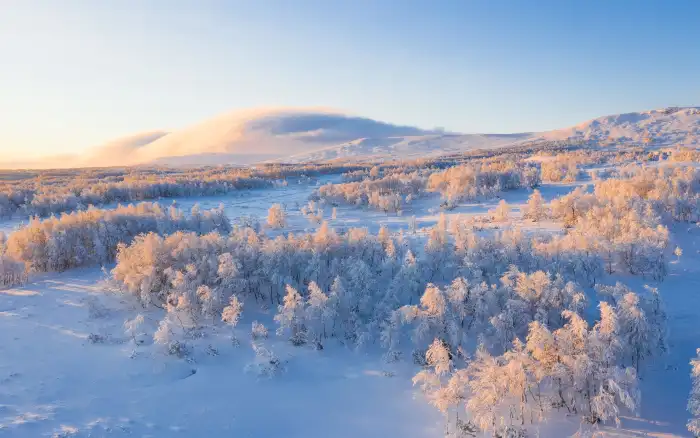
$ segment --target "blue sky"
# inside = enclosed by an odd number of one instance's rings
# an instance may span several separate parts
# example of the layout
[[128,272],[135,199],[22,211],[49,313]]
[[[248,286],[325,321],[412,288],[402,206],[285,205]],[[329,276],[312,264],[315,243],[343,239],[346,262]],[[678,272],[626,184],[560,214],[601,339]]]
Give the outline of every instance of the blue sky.
[[536,1],[288,0],[231,1],[129,0],[41,1],[23,0],[4,3],[0,19],[0,148],[3,159],[76,152],[126,134],[147,130],[179,128],[233,109],[265,106],[324,106],[390,122],[465,132],[516,132],[561,128],[601,115],[676,105],[700,105],[700,0],[540,0]]

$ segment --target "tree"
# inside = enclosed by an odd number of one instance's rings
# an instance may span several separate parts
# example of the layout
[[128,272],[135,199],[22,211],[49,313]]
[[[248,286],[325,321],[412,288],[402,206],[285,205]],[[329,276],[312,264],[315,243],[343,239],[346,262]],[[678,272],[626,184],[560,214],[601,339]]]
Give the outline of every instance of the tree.
[[532,220],[534,222],[538,222],[543,219],[547,217],[546,205],[544,200],[539,190],[534,190],[532,194],[528,199],[526,204],[523,208],[523,218]]
[[274,318],[279,325],[277,332],[278,336],[288,336],[288,339],[295,345],[300,345],[306,342],[306,330],[304,314],[305,312],[303,299],[296,289],[287,284],[286,289],[287,293],[284,298],[284,304],[278,307],[278,313]]
[[253,362],[245,366],[245,370],[252,373],[261,378],[271,378],[285,371],[285,362],[275,355],[273,351],[258,343],[253,342],[252,347],[255,353],[255,358]]
[[408,223],[409,231],[413,234],[415,234],[417,231],[417,220],[415,215],[409,218]]
[[498,204],[496,208],[491,212],[493,220],[497,222],[508,222],[511,210],[511,208],[503,198]]
[[560,219],[564,222],[564,227],[573,227],[576,223],[578,219],[584,215],[595,201],[595,196],[591,194],[586,193],[587,187],[578,187],[568,194],[556,199],[551,202],[551,212],[553,217]]
[[27,271],[25,263],[17,261],[0,253],[0,286],[11,286],[24,284],[28,278]]
[[663,354],[667,352],[668,348],[667,341],[667,315],[658,289],[645,285],[644,287],[647,292],[651,294],[651,297],[645,296],[642,303],[649,325],[650,331],[650,339],[651,355]]
[[268,211],[267,222],[270,227],[275,228],[284,228],[286,225],[286,215],[284,210],[280,204],[276,203],[271,206]]
[[620,333],[622,342],[635,369],[639,370],[641,361],[652,355],[652,334],[650,326],[645,313],[639,305],[640,301],[638,295],[632,292],[627,292],[617,304],[618,319],[620,324]]
[[210,317],[213,323],[215,318],[220,310],[220,290],[217,288],[212,289],[206,285],[202,285],[197,288],[196,295],[201,307],[202,314],[206,317]]
[[141,327],[144,322],[144,318],[142,314],[138,314],[132,319],[127,319],[124,323],[124,328],[126,335],[130,337],[134,344],[139,345],[140,341],[138,338],[142,336]]
[[475,305],[469,284],[463,277],[458,277],[446,288],[446,296],[448,301],[457,326],[461,332],[467,332],[473,322],[475,311]]
[[267,339],[268,335],[268,331],[266,327],[261,323],[257,321],[253,321],[251,329],[251,338],[255,341],[261,339]]
[[442,342],[446,343],[450,341],[449,336],[448,324],[454,321],[448,321],[447,314],[447,302],[444,291],[432,284],[428,284],[420,300],[420,306],[412,310],[409,305],[405,309],[406,315],[412,315],[406,320],[415,324],[413,337],[415,343],[420,344],[431,339],[438,339]]
[[308,286],[309,293],[306,308],[306,313],[305,318],[307,326],[308,339],[316,344],[317,348],[322,348],[322,340],[328,336],[328,325],[334,315],[328,305],[328,298],[314,281],[311,281]]
[[418,301],[421,291],[421,277],[417,261],[412,251],[408,250],[404,258],[404,261],[396,276],[390,282],[387,294],[395,300],[395,304],[399,305],[407,302],[411,304]]
[[700,349],[696,350],[697,355],[695,359],[691,360],[691,369],[692,387],[690,397],[688,401],[688,410],[693,417],[687,424],[688,430],[696,436],[700,437]]
[[507,405],[509,401],[506,396],[509,382],[504,378],[503,369],[498,359],[489,354],[484,346],[480,345],[476,352],[474,359],[470,362],[467,369],[469,393],[466,404],[468,410],[474,423],[482,430],[493,430],[500,426],[503,409],[499,407],[502,403]]
[[222,314],[222,321],[223,321],[232,327],[235,327],[238,323],[242,314],[243,305],[238,299],[236,295],[232,295],[230,298],[229,305],[224,308]]
[[613,306],[602,300],[599,305],[600,313],[600,320],[594,325],[593,332],[594,341],[592,347],[600,362],[606,367],[616,364],[623,347],[619,335],[620,330],[618,317]]
[[[429,347],[425,354],[427,367],[415,375],[412,384],[420,386],[429,403],[438,409],[445,416],[447,436],[451,430],[460,429],[471,434],[477,431],[471,424],[460,421],[456,407],[465,399],[467,387],[467,375],[465,370],[453,370],[452,356],[446,345],[440,339],[435,339]],[[454,423],[450,417],[456,417]]]

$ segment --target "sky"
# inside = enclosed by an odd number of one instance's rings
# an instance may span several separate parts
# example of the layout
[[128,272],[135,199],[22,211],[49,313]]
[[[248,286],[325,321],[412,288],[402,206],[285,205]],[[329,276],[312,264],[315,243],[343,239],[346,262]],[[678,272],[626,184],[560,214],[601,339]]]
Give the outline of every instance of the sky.
[[263,0],[256,1],[106,0],[0,0],[0,161],[79,152],[119,137],[143,131],[178,129],[228,111],[253,107],[327,107],[388,122],[462,132],[522,132],[563,128],[598,116],[672,106],[700,106],[700,1],[692,0],[510,0],[456,1],[372,0]]

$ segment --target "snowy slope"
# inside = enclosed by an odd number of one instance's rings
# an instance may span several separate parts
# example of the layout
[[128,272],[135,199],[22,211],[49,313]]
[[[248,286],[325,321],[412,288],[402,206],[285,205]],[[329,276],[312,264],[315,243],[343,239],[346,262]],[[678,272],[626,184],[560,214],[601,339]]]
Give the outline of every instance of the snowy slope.
[[659,145],[680,145],[696,146],[700,145],[700,107],[688,108],[678,108],[672,107],[663,109],[606,116],[594,119],[569,128],[536,134],[535,138],[549,140],[562,140],[571,139],[592,140],[602,142],[610,141],[621,142],[644,143],[646,138],[648,143]]
[[537,133],[497,134],[462,134],[424,131],[414,127],[400,126],[326,110],[308,109],[285,109],[241,111],[223,115],[185,129],[171,133],[135,150],[129,157],[130,163],[152,163],[177,165],[212,164],[247,164],[263,161],[277,161],[298,162],[346,159],[353,160],[372,158],[415,158],[457,153],[475,149],[502,147],[527,141],[548,140],[589,140],[601,143],[647,144],[651,146],[698,145],[700,141],[700,108],[668,108],[657,110],[600,117],[569,128]]
[[353,160],[372,158],[398,159],[437,156],[476,149],[502,147],[527,141],[588,140],[603,144],[645,144],[651,147],[682,145],[700,147],[700,108],[670,108],[600,117],[569,128],[537,133],[497,134],[465,134],[428,131],[408,126],[401,126],[323,109],[286,108],[282,109],[263,109],[231,112],[170,133],[159,131],[141,133],[107,143],[92,150],[87,155],[46,159],[40,162],[2,163],[0,167],[10,168],[25,167],[76,167],[154,164],[181,166],[233,164],[244,165],[266,161],[303,162],[346,159]]
[[[381,373],[385,366],[378,358],[370,359],[343,349],[321,353],[294,348],[280,341],[269,340],[286,364],[287,372],[272,380],[259,379],[244,370],[254,357],[247,335],[250,319],[240,333],[241,345],[235,348],[226,333],[212,333],[206,340],[219,354],[199,356],[195,363],[175,360],[160,353],[151,344],[135,348],[128,344],[122,325],[124,318],[140,310],[114,296],[104,294],[99,284],[102,275],[98,268],[47,276],[25,287],[0,291],[0,437],[30,438],[43,437],[234,437],[382,437],[431,438],[439,435],[439,416],[425,403],[412,397],[411,367],[395,368],[395,377],[386,377]],[[104,340],[98,343],[89,342],[90,334],[99,334]],[[146,315],[146,324],[153,325],[152,315]]]
[[289,157],[286,161],[298,163],[302,162],[344,159],[348,160],[374,158],[399,158],[408,159],[435,156],[463,152],[474,149],[493,148],[509,145],[530,138],[531,134],[494,134],[490,135],[476,134],[430,134],[432,135],[380,138],[363,138],[309,153]]

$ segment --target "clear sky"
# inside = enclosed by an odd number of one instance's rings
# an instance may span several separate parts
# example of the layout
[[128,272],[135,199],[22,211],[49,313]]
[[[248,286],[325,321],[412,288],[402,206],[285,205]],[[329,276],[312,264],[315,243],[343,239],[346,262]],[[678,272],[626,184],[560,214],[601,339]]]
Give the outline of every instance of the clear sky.
[[325,106],[389,122],[464,132],[516,132],[561,128],[601,115],[676,105],[700,105],[700,1],[696,0],[457,0],[453,1],[373,0],[251,0],[243,1],[109,0],[0,0],[0,161],[48,154],[73,153],[124,135],[149,130],[179,128],[233,109],[264,106]]

